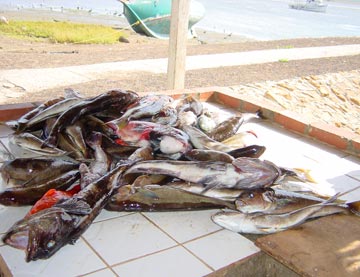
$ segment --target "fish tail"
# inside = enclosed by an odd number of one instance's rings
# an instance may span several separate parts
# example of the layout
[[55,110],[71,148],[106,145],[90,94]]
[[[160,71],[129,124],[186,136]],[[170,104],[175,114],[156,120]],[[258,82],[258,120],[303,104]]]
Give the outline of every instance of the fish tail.
[[358,216],[360,216],[360,201],[355,201],[353,202],[347,203],[346,205],[352,213]]

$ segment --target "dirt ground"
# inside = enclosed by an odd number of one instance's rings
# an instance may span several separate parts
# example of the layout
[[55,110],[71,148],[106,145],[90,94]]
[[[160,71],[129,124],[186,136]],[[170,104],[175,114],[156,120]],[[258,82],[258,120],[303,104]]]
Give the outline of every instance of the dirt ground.
[[[113,45],[56,44],[45,42],[32,42],[0,36],[0,69],[9,69],[55,67],[96,63],[167,57],[168,53],[168,41],[160,40],[139,35],[127,30],[128,43],[120,42]],[[339,57],[290,61],[282,61],[270,63],[196,70],[191,70],[186,73],[185,88],[217,86],[233,87],[262,82],[277,81],[317,75],[346,72],[360,69],[360,55]],[[217,34],[200,31],[197,38],[188,41],[187,55],[196,55],[246,51],[268,49],[339,45],[344,44],[360,44],[360,37],[347,37],[308,39],[301,39],[270,41],[250,41],[242,38],[221,34]],[[129,72],[120,74],[114,74],[107,78],[71,86],[86,96],[93,96],[113,88],[121,88],[141,92],[164,91],[167,87],[166,74],[154,74],[146,72]],[[41,91],[31,97],[16,98],[16,102],[24,102],[43,101],[63,95],[64,87]],[[360,105],[351,100],[346,110],[339,108],[344,104],[342,98],[335,97],[332,101],[341,113],[357,114]],[[360,126],[349,126],[356,118],[347,124],[347,119],[342,116],[341,120],[327,118],[326,122],[340,127],[344,127],[356,132],[360,132]],[[313,113],[318,115],[317,120],[322,117],[318,107],[314,107]],[[360,91],[360,85],[356,87],[358,95]],[[307,97],[309,102],[317,98]],[[309,109],[299,111],[309,113]],[[261,97],[266,97],[263,93]]]

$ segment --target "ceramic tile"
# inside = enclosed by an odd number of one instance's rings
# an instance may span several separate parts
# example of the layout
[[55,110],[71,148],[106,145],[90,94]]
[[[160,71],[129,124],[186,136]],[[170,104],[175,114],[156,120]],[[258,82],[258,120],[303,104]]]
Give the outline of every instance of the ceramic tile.
[[111,265],[161,250],[175,245],[175,241],[171,239],[139,213],[135,213],[127,216],[118,217],[113,219],[99,222],[92,224],[83,236],[94,249]]
[[100,270],[89,274],[83,275],[80,276],[84,277],[114,277],[118,275],[116,274],[110,269],[102,269],[104,270]]
[[0,206],[0,223],[1,221],[0,228],[0,234],[5,232],[16,222],[24,217],[29,210],[30,208],[29,206],[17,207],[9,207],[1,205]]
[[10,134],[14,132],[8,127],[4,125],[0,125],[0,137],[5,137]]
[[205,210],[201,211],[193,211],[171,212],[144,213],[146,217],[147,217],[173,238],[180,243],[202,236],[220,229],[220,227],[215,224],[211,221],[211,215],[215,213],[218,210]]
[[[39,260],[27,263],[25,261],[25,255],[23,251],[7,246],[0,247],[0,255],[2,256],[13,275],[18,277],[33,276],[50,276],[54,277],[59,276],[59,277],[66,276],[74,276],[94,271],[106,267],[106,266],[90,248],[86,245],[82,239],[80,239],[73,245],[67,245],[62,248],[50,258],[46,260]],[[70,256],[72,260],[69,260]]]
[[354,179],[344,175],[340,175],[342,176],[338,176],[331,178],[326,179],[326,184],[323,185],[327,185],[332,189],[333,189],[335,193],[348,191],[349,190],[359,186],[357,190],[351,192],[339,198],[348,201],[346,202],[359,201],[360,198],[360,181]]
[[113,268],[119,276],[128,277],[145,277],[149,276],[166,277],[170,276],[175,277],[196,277],[203,276],[212,272],[211,270],[202,263],[195,257],[181,246],[173,248],[126,263]]
[[108,211],[104,209],[103,209],[99,215],[98,215],[94,221],[95,222],[97,222],[111,219],[131,214],[128,212],[120,212]]
[[184,244],[184,246],[201,259],[209,265],[216,270],[260,251],[251,241],[244,237],[236,233],[230,231],[224,230],[220,230],[220,231],[201,238]]

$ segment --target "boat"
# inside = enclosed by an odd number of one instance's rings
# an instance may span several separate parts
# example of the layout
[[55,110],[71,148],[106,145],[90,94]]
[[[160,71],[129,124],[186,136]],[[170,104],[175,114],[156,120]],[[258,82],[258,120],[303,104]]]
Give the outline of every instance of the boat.
[[[168,39],[170,32],[171,0],[131,0],[133,1],[119,0],[123,5],[123,13],[132,28],[135,32],[144,34],[148,36],[160,39]],[[205,12],[204,6],[200,3],[192,0],[190,3],[188,29],[189,37],[196,37],[196,33],[192,27],[205,16]]]
[[303,1],[299,0],[295,0],[294,2],[289,4],[289,7],[293,9],[303,10],[315,12],[326,12],[327,6],[327,4],[324,4],[322,0],[309,0]]

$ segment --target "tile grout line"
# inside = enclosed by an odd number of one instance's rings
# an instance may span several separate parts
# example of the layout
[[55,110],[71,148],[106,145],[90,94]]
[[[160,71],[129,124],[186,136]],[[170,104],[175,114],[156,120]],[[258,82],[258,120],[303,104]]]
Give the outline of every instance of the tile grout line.
[[188,252],[194,257],[202,263],[207,267],[214,272],[215,272],[215,269],[208,264],[194,253],[187,248],[184,244],[206,237],[213,234],[221,231],[224,230],[223,228],[200,236],[186,241],[181,243],[179,242],[164,230],[158,225],[145,215],[141,213],[146,219],[168,236],[177,243],[177,246],[179,246],[186,250]]
[[112,264],[111,267],[119,266],[137,260],[154,255],[155,254],[161,253],[166,251],[170,249],[172,249],[178,247],[178,245],[173,245],[175,246],[172,246],[162,249],[146,254],[142,255],[126,260],[116,263]]
[[[99,254],[88,241],[82,236],[81,237],[85,243],[94,253],[106,266],[106,268],[110,269],[117,277],[118,275],[100,254],[100,252]],[[83,276],[89,275],[90,274],[94,272],[89,272],[91,273],[87,273],[84,275]],[[103,267],[102,269],[96,270],[98,271],[104,269]]]

